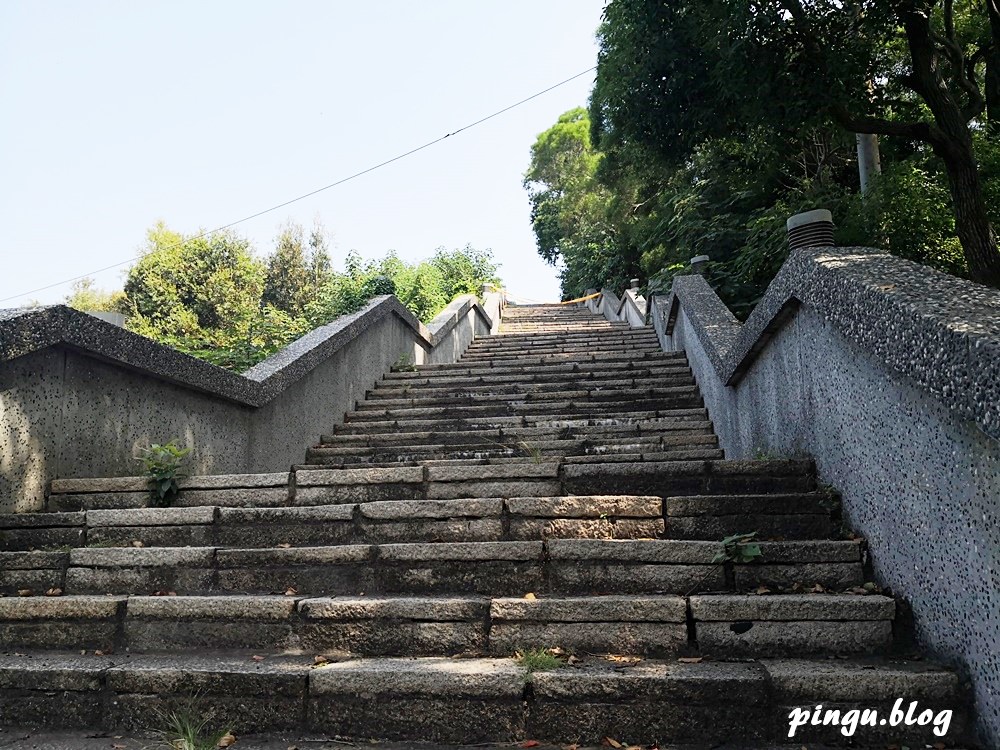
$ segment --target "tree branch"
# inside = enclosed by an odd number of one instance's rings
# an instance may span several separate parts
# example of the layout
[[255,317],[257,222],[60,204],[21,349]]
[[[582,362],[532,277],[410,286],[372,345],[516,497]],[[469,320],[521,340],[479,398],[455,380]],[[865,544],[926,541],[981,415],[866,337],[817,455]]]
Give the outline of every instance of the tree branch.
[[922,122],[904,122],[892,121],[881,118],[853,114],[843,104],[831,105],[830,112],[834,119],[843,127],[851,132],[901,137],[933,144],[939,138],[934,128],[928,123]]

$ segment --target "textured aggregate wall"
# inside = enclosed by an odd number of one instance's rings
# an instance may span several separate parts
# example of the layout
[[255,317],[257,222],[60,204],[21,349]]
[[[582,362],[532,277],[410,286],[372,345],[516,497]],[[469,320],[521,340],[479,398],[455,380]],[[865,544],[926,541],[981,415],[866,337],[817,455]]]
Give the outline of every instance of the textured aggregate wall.
[[[416,363],[454,361],[477,335],[489,335],[489,324],[473,306],[464,305],[435,332],[432,347],[415,328],[397,315],[370,316],[373,322],[259,407],[241,403],[222,391],[214,393],[163,379],[163,375],[101,359],[65,345],[48,346],[0,363],[0,512],[27,512],[43,510],[46,487],[52,478],[134,476],[139,466],[134,457],[142,446],[174,439],[193,448],[189,458],[189,471],[194,474],[281,472],[304,460],[306,449],[334,427],[376,381],[403,356]],[[210,367],[224,383],[233,380],[232,374]],[[261,366],[279,370],[283,363],[265,364]],[[162,347],[165,360],[176,353]],[[121,333],[127,345],[134,335]]]
[[841,492],[848,522],[869,540],[878,580],[911,603],[919,639],[936,655],[957,666],[972,679],[979,715],[979,729],[993,748],[1000,746],[1000,444],[904,377],[889,370],[805,304],[770,340],[735,387],[723,385],[681,305],[668,347],[685,350],[727,458],[753,457],[758,451],[783,456],[812,456],[822,480]]

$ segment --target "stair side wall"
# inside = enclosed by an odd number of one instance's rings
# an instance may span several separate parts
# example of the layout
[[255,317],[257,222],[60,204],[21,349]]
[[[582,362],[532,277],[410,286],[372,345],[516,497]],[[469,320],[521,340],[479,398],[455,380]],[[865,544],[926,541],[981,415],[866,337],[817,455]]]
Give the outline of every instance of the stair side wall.
[[887,366],[878,354],[846,337],[821,309],[801,302],[764,344],[734,385],[727,385],[718,368],[718,353],[707,352],[697,319],[707,320],[702,310],[686,310],[683,302],[674,308],[669,336],[664,305],[659,305],[657,326],[664,349],[685,351],[727,458],[807,456],[815,459],[820,480],[841,492],[847,522],[868,539],[878,580],[911,603],[918,637],[934,654],[961,668],[972,680],[979,714],[979,732],[990,747],[1000,745],[1000,442],[905,375]]
[[100,476],[133,476],[141,472],[134,457],[142,446],[174,439],[193,448],[187,466],[191,475],[280,472],[303,460],[306,449],[331,430],[401,357],[417,364],[454,361],[477,336],[489,335],[490,323],[476,305],[465,305],[462,313],[428,337],[396,314],[381,315],[361,332],[261,405],[241,403],[228,393],[213,393],[182,382],[171,382],[160,372],[152,372],[101,357],[75,346],[56,343],[0,363],[0,512],[31,512],[44,510],[47,487],[52,479]]

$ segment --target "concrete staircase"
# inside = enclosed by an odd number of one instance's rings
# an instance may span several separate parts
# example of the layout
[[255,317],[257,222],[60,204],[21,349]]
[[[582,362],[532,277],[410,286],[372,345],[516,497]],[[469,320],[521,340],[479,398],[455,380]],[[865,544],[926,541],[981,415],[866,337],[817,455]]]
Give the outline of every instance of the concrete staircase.
[[[956,675],[910,654],[895,626],[896,603],[867,582],[865,544],[842,531],[835,493],[817,486],[811,462],[803,460],[725,461],[683,354],[661,352],[652,332],[609,323],[580,309],[544,305],[508,308],[500,335],[476,341],[458,363],[392,371],[290,473],[190,478],[174,508],[150,508],[143,478],[53,481],[48,512],[0,517],[0,668],[0,723],[142,731],[156,724],[158,713],[189,703],[239,732],[310,732],[331,736],[469,744],[535,740],[562,743],[729,743],[746,748],[783,742],[880,747],[892,742],[941,743],[929,726],[862,726],[848,739],[838,725],[803,726],[787,740],[791,708],[877,709],[887,718],[898,697],[926,709],[955,711],[945,743],[960,739],[966,720]],[[750,562],[724,558],[722,537],[756,531],[761,555]]]

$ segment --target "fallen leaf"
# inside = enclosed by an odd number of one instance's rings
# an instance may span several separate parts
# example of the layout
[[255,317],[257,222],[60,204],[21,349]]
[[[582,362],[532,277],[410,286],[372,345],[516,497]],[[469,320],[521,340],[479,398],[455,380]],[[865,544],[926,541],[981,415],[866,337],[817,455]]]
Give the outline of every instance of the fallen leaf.
[[276,546],[279,548],[286,549],[291,548],[292,545],[289,543],[281,543]]
[[29,597],[33,595],[33,591],[30,589],[19,589],[16,594],[20,597]]
[[531,748],[538,747],[541,743],[536,740],[527,740],[520,744],[519,747],[524,748]]
[[605,737],[602,741],[602,745],[611,747],[617,750],[622,748],[622,744],[614,739],[609,737]]
[[131,543],[132,547],[137,548],[141,548],[145,547],[145,543],[140,540],[133,540]]
[[254,655],[251,657],[253,661],[258,662],[264,661],[265,657],[263,656],[258,655]]
[[328,664],[329,660],[326,656],[320,655],[316,655],[314,658],[314,664],[319,665]]
[[296,588],[292,587],[289,587],[284,593],[285,596],[294,596],[298,593]]
[[561,750],[578,750],[578,745],[574,743],[564,746],[563,746]]
[[127,745],[123,744],[119,744],[115,743],[117,744],[112,744],[111,747],[114,750],[125,750],[126,747],[127,749]]
[[756,590],[755,594],[762,595],[771,594],[771,589],[764,585],[760,585]]
[[536,600],[537,598],[535,594],[530,592],[526,594],[522,597],[526,600]]
[[61,596],[63,592],[61,588],[55,587],[47,590],[45,593],[46,596],[54,597]]
[[703,657],[682,657],[677,660],[679,663],[690,664],[695,664],[703,662]]
[[104,651],[100,650],[95,650],[94,653],[95,656],[103,656],[105,655]]
[[642,746],[637,745],[627,746],[626,750],[643,750]]
[[231,746],[236,743],[237,739],[231,732],[228,732],[220,738],[217,744],[217,747],[222,748],[226,748]]

